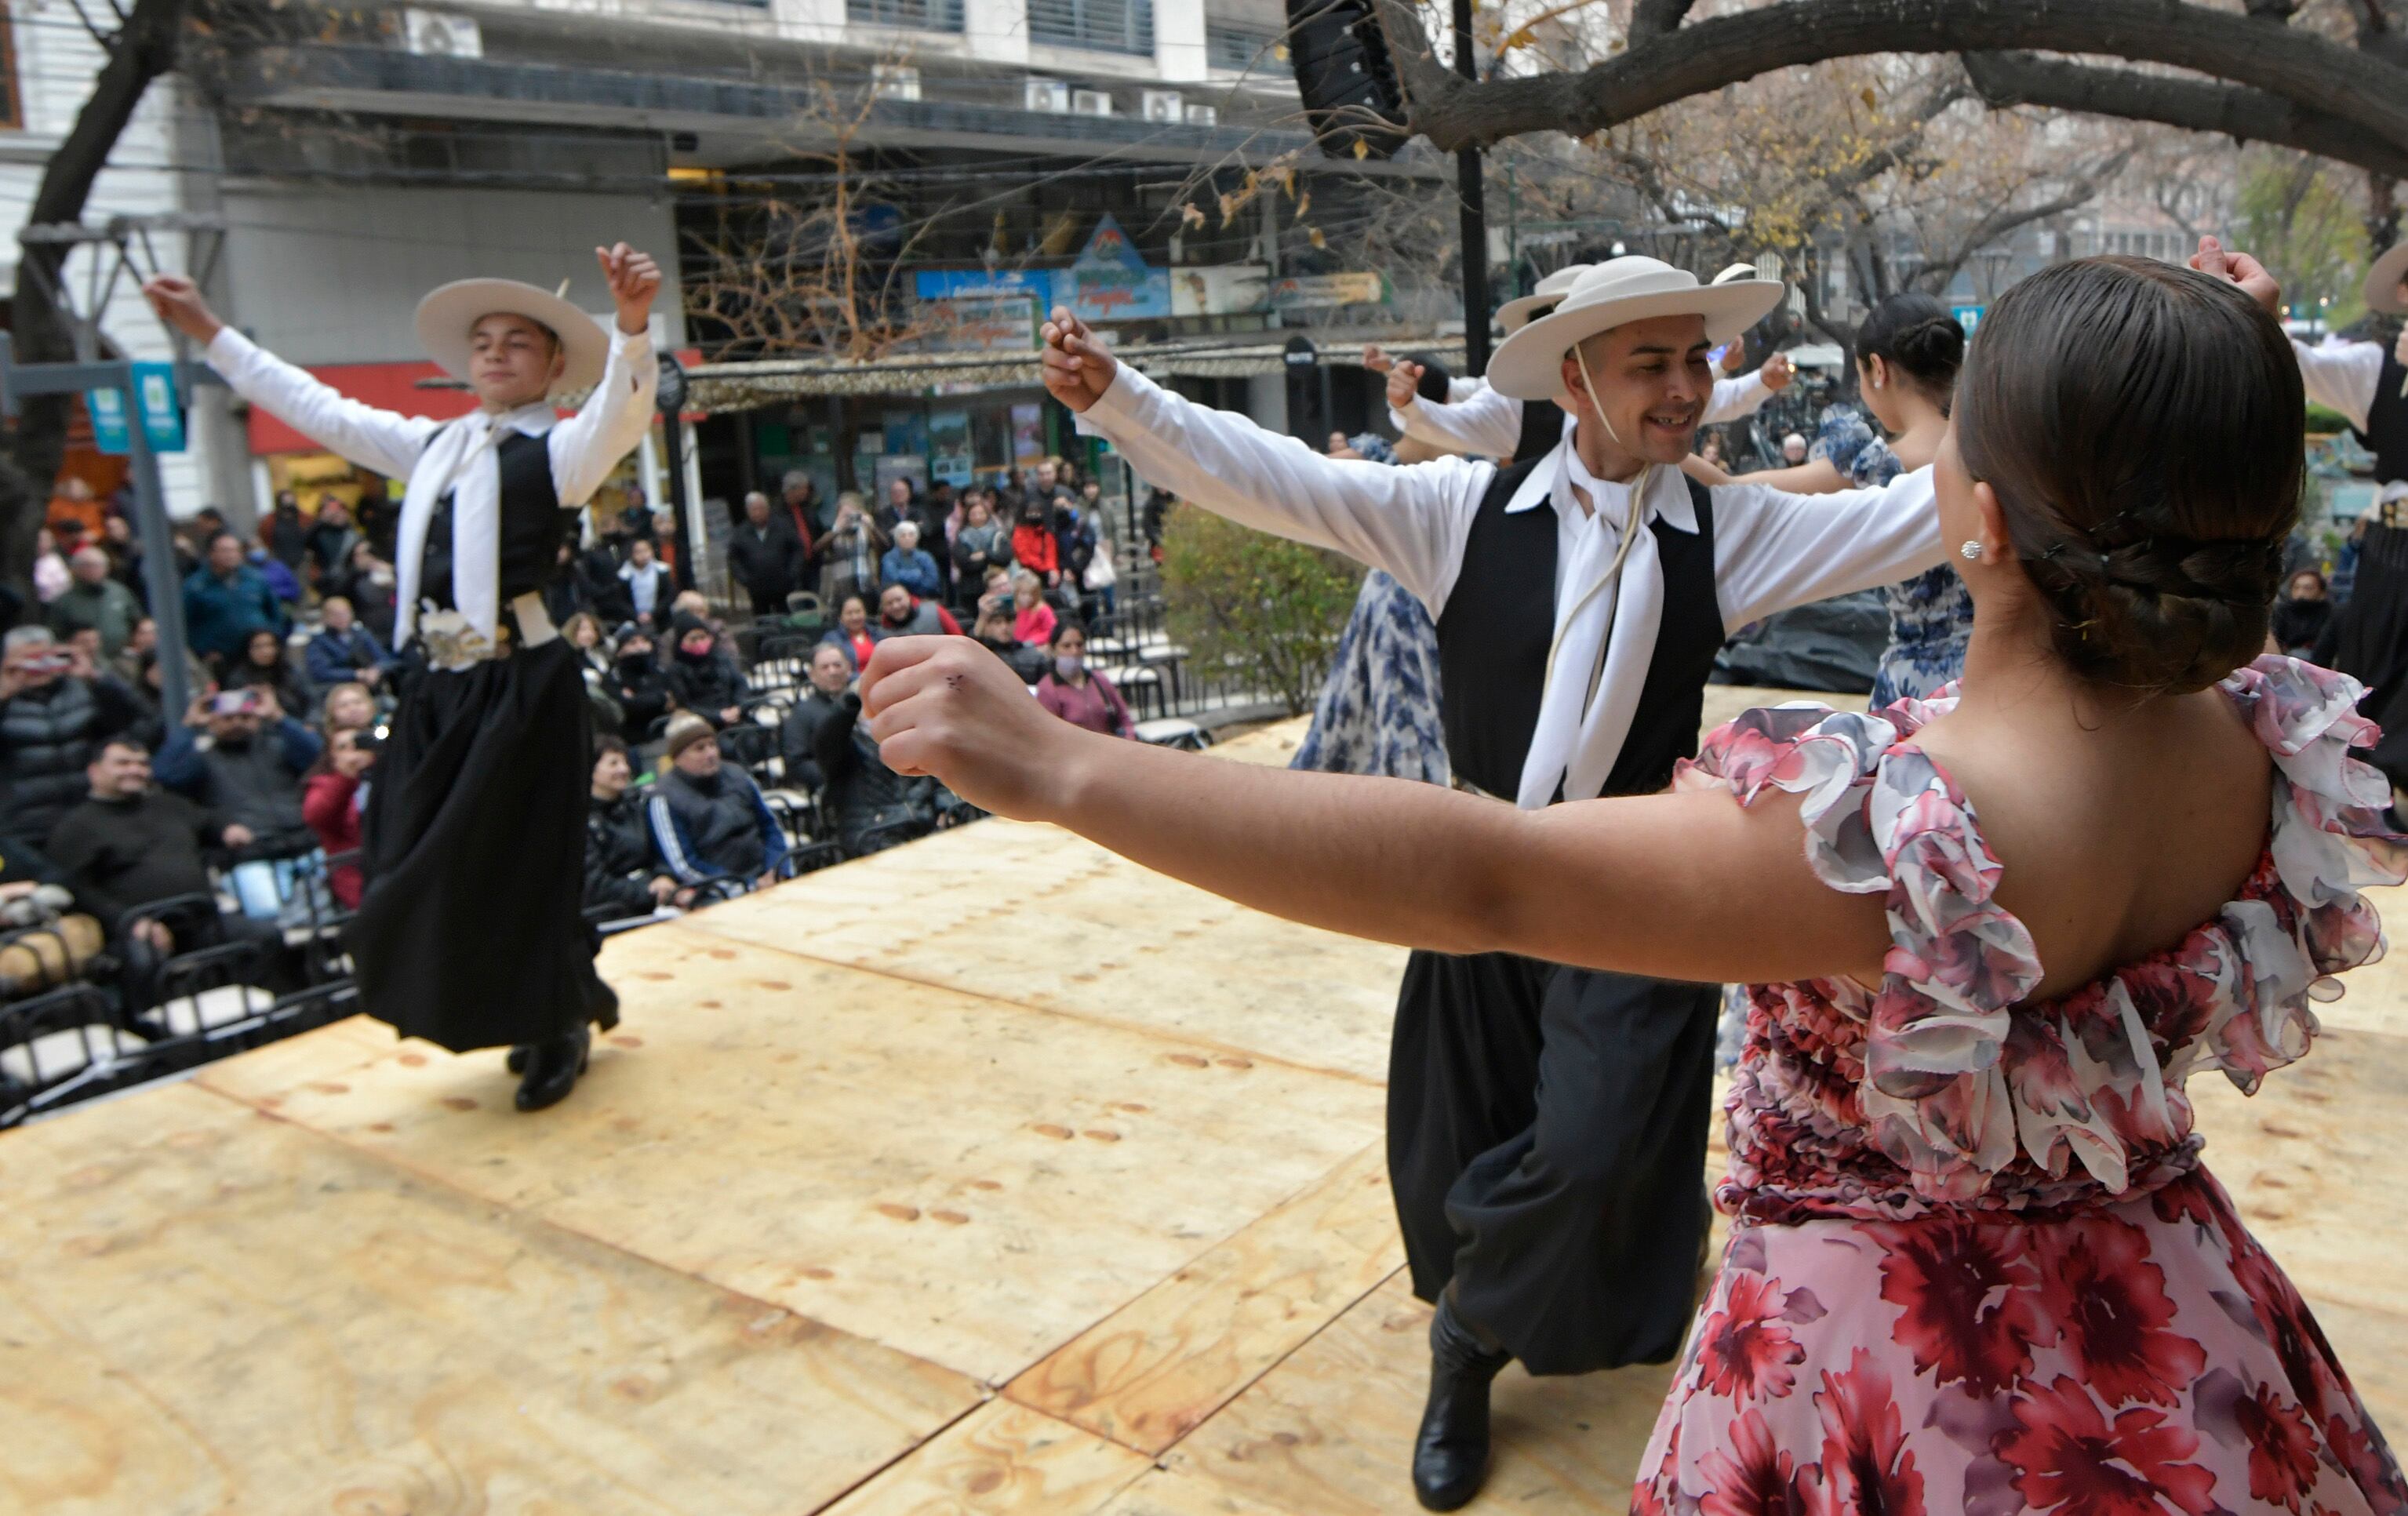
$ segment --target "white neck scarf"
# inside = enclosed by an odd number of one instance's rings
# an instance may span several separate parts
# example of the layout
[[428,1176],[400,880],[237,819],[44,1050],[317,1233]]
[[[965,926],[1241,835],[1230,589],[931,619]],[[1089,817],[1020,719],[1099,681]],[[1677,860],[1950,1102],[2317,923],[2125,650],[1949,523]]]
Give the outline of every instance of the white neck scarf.
[[547,403],[495,415],[481,411],[458,419],[440,429],[431,439],[408,480],[398,530],[395,647],[407,645],[416,627],[425,544],[437,507],[447,490],[452,494],[452,569],[453,604],[464,619],[490,643],[495,639],[498,615],[499,482],[497,447],[510,433],[541,436],[556,418]]

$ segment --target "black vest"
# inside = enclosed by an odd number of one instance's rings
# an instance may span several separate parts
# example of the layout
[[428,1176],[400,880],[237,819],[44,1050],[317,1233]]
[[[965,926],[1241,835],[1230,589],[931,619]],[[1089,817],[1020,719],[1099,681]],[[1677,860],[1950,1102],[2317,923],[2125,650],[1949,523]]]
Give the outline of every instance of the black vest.
[[[1505,508],[1542,456],[1498,470],[1471,523],[1460,570],[1437,626],[1441,679],[1441,722],[1455,775],[1492,794],[1510,799],[1516,795],[1541,701],[1554,629],[1557,519],[1549,505],[1509,515]],[[1726,636],[1715,584],[1713,514],[1709,491],[1686,479],[1699,527],[1694,535],[1651,518],[1665,580],[1664,606],[1656,646],[1628,732],[1604,789],[1606,794],[1653,794],[1669,784],[1676,761],[1696,754],[1705,682]]]
[[[575,513],[562,508],[553,478],[547,437],[510,432],[494,448],[499,477],[498,600],[506,608],[514,597],[541,589],[559,569],[557,551],[575,524]],[[436,504],[425,542],[420,582],[420,594],[443,608],[455,607],[452,579],[453,497],[449,492]]]
[[1543,456],[1563,440],[1566,413],[1554,401],[1523,401],[1521,433],[1511,463],[1519,464]]
[[2386,349],[2383,366],[2369,412],[2368,424],[2358,435],[2376,457],[2376,479],[2386,483],[2408,479],[2408,399],[2401,396],[2402,382],[2408,382],[2408,368],[2403,368],[2393,349]]

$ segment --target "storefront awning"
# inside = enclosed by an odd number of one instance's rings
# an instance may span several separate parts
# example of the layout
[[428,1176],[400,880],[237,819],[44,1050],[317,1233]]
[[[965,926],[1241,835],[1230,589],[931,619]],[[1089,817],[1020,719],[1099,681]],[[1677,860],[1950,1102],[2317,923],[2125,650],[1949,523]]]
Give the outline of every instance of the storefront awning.
[[[689,370],[690,408],[714,413],[744,410],[809,396],[920,396],[933,390],[1025,388],[1041,384],[1039,354],[1030,350],[992,353],[934,353],[901,355],[863,363],[810,359],[769,359],[695,365]],[[1283,332],[1241,338],[1140,344],[1115,350],[1115,356],[1155,378],[1238,378],[1282,373],[1286,369],[1285,342],[1292,334]],[[1312,332],[1320,366],[1355,364],[1366,341],[1376,341],[1392,351],[1430,354],[1457,368],[1464,363],[1464,339],[1457,336],[1401,335],[1392,331],[1340,332]]]

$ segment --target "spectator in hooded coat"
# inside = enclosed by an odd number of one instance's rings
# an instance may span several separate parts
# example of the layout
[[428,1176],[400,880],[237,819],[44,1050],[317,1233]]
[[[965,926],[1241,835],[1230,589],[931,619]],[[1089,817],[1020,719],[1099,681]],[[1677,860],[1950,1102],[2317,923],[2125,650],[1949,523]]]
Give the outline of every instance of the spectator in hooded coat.
[[738,721],[742,704],[752,696],[747,679],[710,627],[699,618],[689,613],[679,613],[671,622],[672,661],[667,671],[669,689],[679,708],[703,717],[718,729]]

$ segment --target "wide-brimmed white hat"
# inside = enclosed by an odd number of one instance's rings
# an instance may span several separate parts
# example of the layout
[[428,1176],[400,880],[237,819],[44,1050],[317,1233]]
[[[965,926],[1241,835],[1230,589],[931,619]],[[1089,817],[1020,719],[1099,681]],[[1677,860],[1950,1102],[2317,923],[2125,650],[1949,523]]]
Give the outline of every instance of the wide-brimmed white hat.
[[1596,265],[1580,274],[1553,313],[1530,322],[1504,339],[1493,355],[1485,377],[1500,393],[1526,400],[1550,400],[1562,391],[1561,365],[1565,353],[1583,339],[1630,322],[1670,315],[1698,315],[1704,319],[1708,342],[1719,344],[1740,335],[1777,307],[1786,291],[1782,281],[1745,278],[1702,285],[1694,274],[1649,257],[1630,255]]
[[2372,310],[2383,314],[2408,315],[2408,302],[2401,299],[2400,291],[2403,279],[2408,279],[2408,241],[2386,250],[2371,266],[2364,286],[2364,304]]
[[1517,331],[1536,316],[1555,306],[1570,291],[1579,276],[1594,265],[1586,264],[1574,264],[1542,278],[1533,288],[1532,293],[1507,301],[1498,307],[1498,320],[1508,334]]
[[588,390],[600,380],[609,356],[609,337],[597,321],[561,295],[521,281],[498,279],[473,279],[450,282],[429,293],[417,307],[415,324],[422,345],[438,365],[456,379],[470,379],[470,335],[475,324],[488,315],[502,313],[521,316],[542,324],[559,337],[565,360],[564,370],[553,388],[566,391]]

